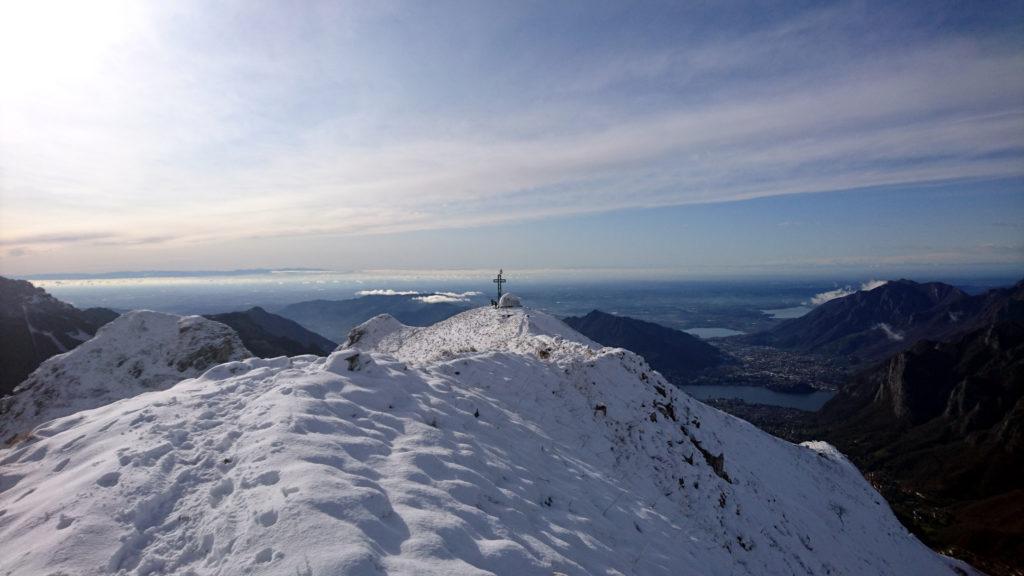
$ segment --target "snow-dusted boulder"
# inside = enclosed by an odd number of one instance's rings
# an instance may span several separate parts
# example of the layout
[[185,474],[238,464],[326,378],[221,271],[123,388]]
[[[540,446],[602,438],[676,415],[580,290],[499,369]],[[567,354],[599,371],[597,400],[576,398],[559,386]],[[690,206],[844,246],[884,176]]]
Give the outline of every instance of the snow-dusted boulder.
[[100,329],[94,337],[71,351],[48,359],[7,397],[0,400],[0,445],[27,434],[37,425],[52,419],[103,405],[148,391],[165,389],[184,379],[197,376],[214,365],[251,356],[235,332],[226,325],[198,316],[180,316],[149,311],[134,311],[121,316]]
[[407,327],[389,314],[380,314],[351,329],[345,342],[338,346],[338,350],[357,346],[367,348],[371,348],[384,338]]
[[428,327],[390,326],[386,334],[374,340],[360,339],[358,345],[361,349],[387,354],[410,364],[422,365],[477,352],[507,352],[532,356],[549,354],[557,344],[597,350],[602,347],[576,331],[560,320],[546,314],[524,308],[495,310],[486,306],[468,311]]
[[311,356],[230,362],[177,385],[53,421],[31,439],[0,456],[0,574],[384,575],[680,575],[732,576],[773,574],[933,576],[975,573],[967,566],[935,553],[909,534],[858,471],[828,445],[795,446],[705,405],[672,387],[636,354],[593,344],[553,317],[531,310],[482,308],[424,329],[390,325],[375,345],[364,339],[325,358]]
[[501,296],[498,302],[498,308],[521,308],[522,306],[520,299],[516,296],[510,293],[506,293]]

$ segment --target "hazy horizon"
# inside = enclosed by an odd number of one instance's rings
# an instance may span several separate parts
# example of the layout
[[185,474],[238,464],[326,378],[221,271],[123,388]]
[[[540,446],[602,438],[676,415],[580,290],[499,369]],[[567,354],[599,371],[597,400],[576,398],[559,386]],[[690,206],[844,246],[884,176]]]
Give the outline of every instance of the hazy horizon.
[[[920,282],[941,282],[952,283],[977,282],[992,286],[1013,284],[1024,278],[1024,274],[1012,269],[989,269],[977,271],[924,269],[918,270],[870,269],[825,272],[820,270],[781,273],[768,270],[703,273],[673,269],[627,268],[547,268],[543,269],[507,269],[504,276],[515,278],[517,282],[536,283],[579,282],[612,282],[739,282],[804,281],[863,282],[904,279]],[[28,280],[42,287],[55,283],[161,281],[187,282],[192,281],[281,281],[322,277],[348,277],[354,282],[396,281],[403,282],[489,282],[497,271],[489,269],[450,268],[446,269],[382,269],[340,270],[294,267],[268,267],[270,268],[187,270],[117,270],[98,272],[57,272],[34,274],[10,275],[14,279]]]

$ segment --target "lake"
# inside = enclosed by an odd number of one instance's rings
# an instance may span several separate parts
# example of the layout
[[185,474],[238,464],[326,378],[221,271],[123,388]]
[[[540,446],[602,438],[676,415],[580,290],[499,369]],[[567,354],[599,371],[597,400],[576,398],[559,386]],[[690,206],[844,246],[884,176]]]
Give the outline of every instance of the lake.
[[774,319],[790,319],[802,317],[812,310],[811,308],[806,306],[796,306],[793,307],[763,310],[761,311]]
[[745,332],[721,327],[702,327],[700,328],[692,328],[684,330],[685,332],[702,339],[720,338],[745,334]]
[[835,393],[831,391],[818,391],[800,394],[778,392],[763,387],[707,385],[708,386],[680,386],[682,390],[699,400],[722,399],[740,399],[748,403],[772,405],[797,409],[814,412],[820,409]]

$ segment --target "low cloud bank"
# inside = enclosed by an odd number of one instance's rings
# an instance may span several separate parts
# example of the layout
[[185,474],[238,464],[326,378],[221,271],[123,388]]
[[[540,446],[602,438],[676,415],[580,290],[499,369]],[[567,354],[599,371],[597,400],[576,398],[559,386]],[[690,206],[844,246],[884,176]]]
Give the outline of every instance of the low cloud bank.
[[478,296],[482,292],[474,291],[457,293],[453,292],[440,292],[432,294],[414,297],[413,300],[415,300],[430,304],[443,303],[449,303],[468,302],[470,296]]
[[849,286],[841,287],[828,291],[822,292],[813,296],[809,302],[810,306],[817,306],[832,300],[850,295],[859,291],[869,291],[888,283],[884,280],[876,280],[872,279],[861,284],[860,287],[855,289]]
[[876,324],[875,328],[883,331],[887,337],[889,339],[896,342],[904,340],[904,336],[898,332],[893,329],[886,323],[880,323]]
[[466,299],[453,297],[440,294],[431,294],[433,295],[419,296],[412,298],[415,300],[429,304],[466,302]]
[[363,290],[356,292],[356,296],[368,296],[372,295],[381,296],[414,296],[421,293],[417,291],[398,291],[391,289],[374,289],[370,290]]
[[477,291],[455,292],[427,292],[415,290],[373,289],[357,291],[354,295],[359,296],[414,296],[413,300],[418,300],[429,303],[434,303],[448,301],[468,301],[469,297],[482,295],[482,292]]

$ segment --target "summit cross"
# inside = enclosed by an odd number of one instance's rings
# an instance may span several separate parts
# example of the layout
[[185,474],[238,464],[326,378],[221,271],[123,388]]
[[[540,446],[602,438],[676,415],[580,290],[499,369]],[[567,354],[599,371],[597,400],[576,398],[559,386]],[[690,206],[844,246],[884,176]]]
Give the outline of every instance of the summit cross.
[[497,277],[491,281],[497,284],[497,295],[499,302],[502,295],[502,285],[508,281],[503,278],[503,270],[499,270]]

